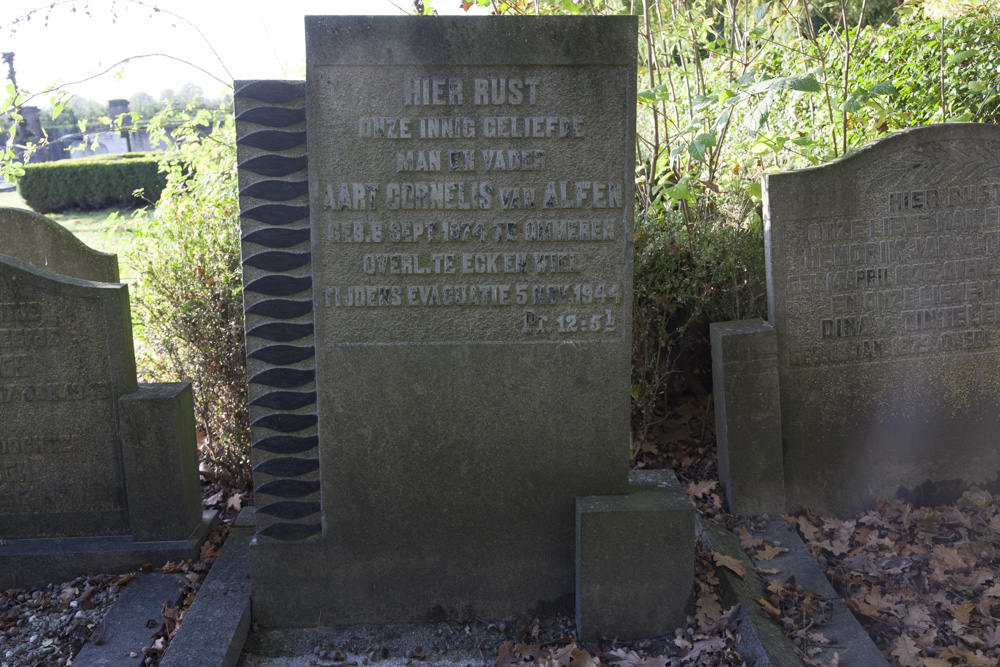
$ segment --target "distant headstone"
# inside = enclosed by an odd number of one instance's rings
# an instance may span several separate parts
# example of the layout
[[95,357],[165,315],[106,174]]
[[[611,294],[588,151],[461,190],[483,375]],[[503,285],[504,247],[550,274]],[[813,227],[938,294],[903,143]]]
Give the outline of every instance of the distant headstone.
[[[67,243],[53,229],[24,231],[26,239],[55,240],[44,271],[16,257],[23,252],[34,261],[41,255],[21,238],[0,237],[0,390],[0,540],[0,586],[27,586],[70,578],[89,571],[125,571],[151,561],[192,557],[209,524],[201,512],[189,384],[136,385],[127,286],[119,283],[87,281],[55,273],[64,262],[74,273],[93,259],[93,250]],[[56,225],[42,217],[21,217],[0,209],[0,224]]]
[[17,258],[40,269],[54,272],[64,276],[91,281],[117,283],[119,279],[117,256],[97,251],[84,244],[73,234],[63,227],[32,211],[21,209],[0,207],[0,238],[2,242],[0,253]]
[[[713,325],[716,387],[723,387],[725,398],[720,403],[720,454],[729,458],[727,486],[734,507],[755,511],[777,511],[805,506],[820,513],[850,514],[873,505],[877,497],[901,497],[925,503],[949,502],[971,483],[1000,489],[1000,450],[995,443],[1000,427],[1000,382],[995,371],[1000,355],[1000,131],[993,125],[949,124],[917,128],[894,134],[827,166],[767,176],[765,187],[765,221],[769,310],[768,322]],[[756,458],[752,468],[732,463]]]
[[[506,617],[573,605],[576,498],[628,494],[628,403],[630,354],[636,17],[556,19],[306,17],[307,81],[239,81],[236,94],[257,531],[252,553],[255,623],[276,626]],[[586,500],[586,534],[614,540],[625,524],[590,522],[635,508],[651,521],[679,508],[657,501],[603,504]],[[657,601],[654,624],[666,633],[683,618],[686,597]],[[585,576],[610,573],[598,542],[575,548]],[[638,603],[602,630],[622,637],[651,627],[635,621],[648,607]],[[662,544],[665,532],[691,546],[675,571],[690,584],[692,535],[657,530],[646,545]],[[608,596],[593,579],[584,583],[588,610]],[[676,498],[676,489],[660,488],[645,493]]]

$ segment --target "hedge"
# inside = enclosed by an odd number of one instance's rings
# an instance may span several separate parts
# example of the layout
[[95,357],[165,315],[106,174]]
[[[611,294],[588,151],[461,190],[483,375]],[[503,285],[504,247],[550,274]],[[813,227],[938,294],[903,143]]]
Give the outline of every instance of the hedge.
[[[40,214],[76,209],[98,209],[116,206],[133,206],[157,202],[166,183],[166,175],[159,170],[159,158],[154,153],[131,153],[120,155],[107,155],[26,165],[24,175],[18,180],[18,189],[25,202]],[[142,197],[135,197],[133,193],[141,188]]]

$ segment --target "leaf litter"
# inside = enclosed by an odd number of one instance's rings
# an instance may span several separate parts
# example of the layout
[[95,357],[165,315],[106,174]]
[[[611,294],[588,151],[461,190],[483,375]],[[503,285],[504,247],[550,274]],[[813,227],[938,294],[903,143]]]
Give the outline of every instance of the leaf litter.
[[993,666],[1000,664],[1000,498],[973,486],[952,505],[936,507],[916,507],[906,501],[880,499],[875,508],[849,520],[818,517],[805,510],[790,518],[839,594],[889,661],[902,667]]

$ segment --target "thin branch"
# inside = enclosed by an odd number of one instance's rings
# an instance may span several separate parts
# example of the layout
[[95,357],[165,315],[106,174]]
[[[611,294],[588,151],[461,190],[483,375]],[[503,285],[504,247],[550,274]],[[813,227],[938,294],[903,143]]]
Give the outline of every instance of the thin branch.
[[171,59],[192,67],[211,77],[228,88],[232,86],[231,82],[224,81],[208,71],[190,62],[172,55],[160,53],[155,53],[151,54],[144,54],[127,58],[117,62],[100,72],[76,81],[61,84],[49,87],[37,93],[31,95],[24,100],[21,105],[22,106],[27,102],[38,97],[71,86],[86,82],[104,75],[121,65],[125,64],[132,60],[136,60],[141,58],[158,57],[163,57]]
[[199,28],[193,23],[184,17],[169,11],[147,3],[142,0],[123,0],[129,2],[143,6],[155,12],[169,15],[185,23],[196,31],[212,52],[215,57],[231,80],[233,79],[232,75],[210,41],[205,36]]

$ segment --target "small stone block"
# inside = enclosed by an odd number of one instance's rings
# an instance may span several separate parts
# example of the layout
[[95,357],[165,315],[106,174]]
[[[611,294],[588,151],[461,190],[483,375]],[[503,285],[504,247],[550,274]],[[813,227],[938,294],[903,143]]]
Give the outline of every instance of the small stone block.
[[186,539],[193,533],[201,518],[201,504],[193,410],[193,401],[190,383],[141,384],[138,392],[121,397],[119,401],[123,459],[126,475],[130,528],[136,542]]
[[640,488],[628,495],[576,497],[577,546],[576,551],[576,622],[581,641],[597,641],[601,636],[626,640],[664,635],[683,624],[693,588],[695,527],[693,507],[678,486],[668,486],[660,488]]
[[734,513],[750,515],[785,512],[784,479],[776,334],[774,328],[761,319],[710,324],[711,335],[717,440],[720,476],[730,509]]

